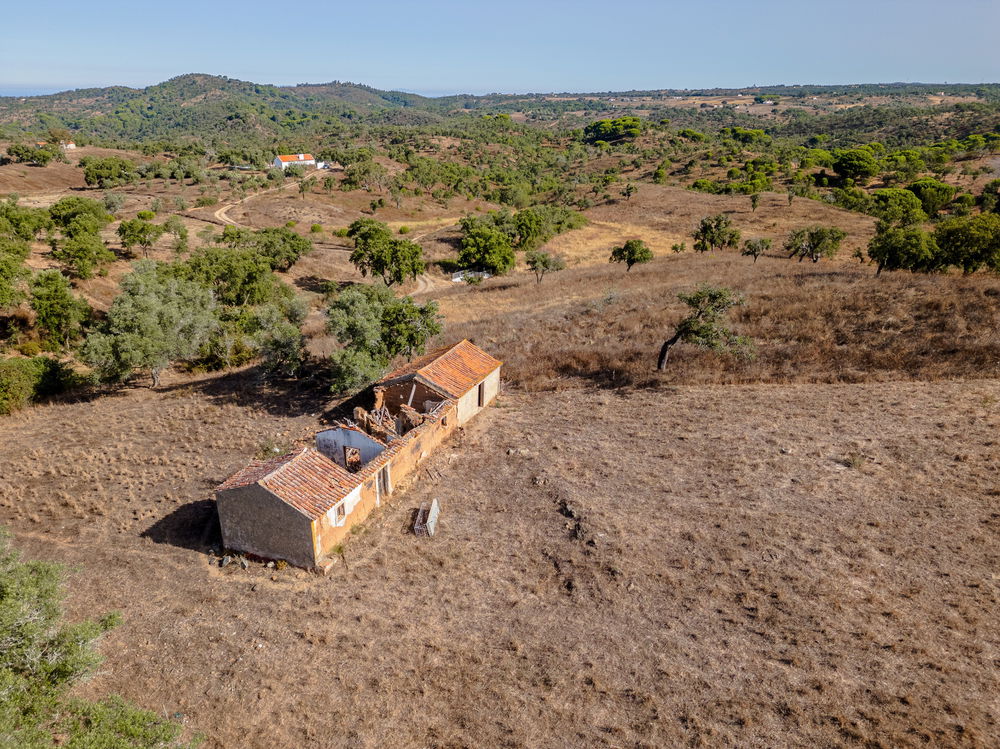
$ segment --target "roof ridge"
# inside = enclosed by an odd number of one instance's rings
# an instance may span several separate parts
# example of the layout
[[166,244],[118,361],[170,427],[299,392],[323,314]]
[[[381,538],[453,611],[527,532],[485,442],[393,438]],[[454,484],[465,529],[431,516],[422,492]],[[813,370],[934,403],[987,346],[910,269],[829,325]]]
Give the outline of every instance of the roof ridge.
[[261,477],[258,481],[264,481],[270,478],[278,475],[285,469],[296,461],[306,451],[310,449],[308,445],[302,445],[284,454],[289,457],[281,463],[273,470]]

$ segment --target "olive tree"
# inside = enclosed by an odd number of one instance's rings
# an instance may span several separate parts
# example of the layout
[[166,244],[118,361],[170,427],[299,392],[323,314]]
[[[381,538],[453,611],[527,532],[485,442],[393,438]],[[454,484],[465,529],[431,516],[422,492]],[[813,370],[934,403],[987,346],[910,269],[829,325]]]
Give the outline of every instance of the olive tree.
[[393,358],[400,355],[412,356],[423,352],[428,340],[441,331],[437,303],[432,301],[419,306],[409,297],[398,298],[385,285],[358,285],[347,288],[332,299],[327,311],[327,331],[344,346],[329,357],[332,367],[331,391],[341,393],[360,387],[377,378],[385,369]]
[[678,343],[685,342],[723,352],[729,352],[741,358],[749,359],[754,357],[754,345],[748,337],[735,335],[724,323],[724,317],[732,308],[745,304],[744,298],[727,288],[702,284],[694,292],[678,294],[678,298],[690,309],[689,314],[680,321],[675,328],[673,336],[664,342],[660,350],[656,368],[661,371],[665,369],[671,349]]
[[103,329],[87,337],[82,352],[83,360],[96,370],[104,381],[123,382],[140,370],[149,370],[154,388],[159,385],[162,371],[175,362],[193,358],[219,323],[216,303],[210,290],[197,282],[158,273],[156,264],[148,260],[135,263],[133,272],[122,279],[121,291],[112,304]]
[[772,246],[772,240],[765,238],[753,238],[745,240],[741,255],[753,257],[753,262],[756,263],[757,259],[764,254]]

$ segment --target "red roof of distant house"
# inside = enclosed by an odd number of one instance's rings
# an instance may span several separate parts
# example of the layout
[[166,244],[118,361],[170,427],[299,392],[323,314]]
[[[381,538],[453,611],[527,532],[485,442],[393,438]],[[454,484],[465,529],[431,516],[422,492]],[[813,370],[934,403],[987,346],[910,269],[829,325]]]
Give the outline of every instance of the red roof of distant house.
[[453,345],[442,348],[418,358],[391,372],[380,380],[380,384],[412,377],[418,377],[424,382],[452,398],[459,398],[470,390],[489,374],[502,365],[502,362],[494,358],[467,340],[463,340]]
[[314,157],[311,154],[305,153],[304,154],[278,155],[277,158],[282,162],[315,161]]
[[314,520],[322,516],[362,482],[359,478],[312,448],[300,447],[287,454],[273,459],[253,461],[218,487],[217,492],[256,484],[266,489],[292,507]]

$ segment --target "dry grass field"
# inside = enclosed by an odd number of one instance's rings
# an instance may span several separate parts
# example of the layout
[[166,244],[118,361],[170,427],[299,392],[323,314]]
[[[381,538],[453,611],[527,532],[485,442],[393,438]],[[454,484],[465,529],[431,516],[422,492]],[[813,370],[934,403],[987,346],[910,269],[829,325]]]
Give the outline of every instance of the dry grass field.
[[[0,419],[0,520],[28,556],[70,564],[69,607],[74,619],[119,609],[125,622],[102,642],[105,666],[77,692],[90,697],[116,692],[206,735],[208,749],[394,747],[993,747],[1000,732],[1000,457],[1000,281],[994,276],[882,274],[849,258],[873,233],[873,219],[817,202],[767,193],[754,213],[746,196],[717,196],[643,183],[635,197],[588,209],[589,226],[549,242],[570,264],[539,284],[524,270],[474,287],[450,283],[438,271],[403,290],[440,303],[448,342],[467,336],[505,361],[505,395],[447,444],[350,541],[332,576],[217,563],[221,543],[211,490],[249,459],[309,438],[337,405],[315,380],[264,386],[253,368],[209,377],[170,373],[159,391],[137,388],[38,406]],[[321,311],[324,284],[362,280],[346,258],[351,244],[328,231],[365,214],[367,193],[300,194],[292,185],[228,208],[222,217],[251,227],[323,224],[315,249],[282,277],[313,302],[306,328],[313,353],[329,352]],[[704,282],[729,286],[747,298],[730,322],[758,345],[751,363],[680,344],[662,375],[653,370],[657,349],[684,311],[676,295]],[[457,217],[489,205],[425,200],[377,211],[394,229],[405,224],[434,260],[454,252]],[[726,212],[746,236],[772,237],[777,248],[756,263],[735,253],[671,253],[703,215]],[[811,223],[838,225],[849,233],[839,258],[815,264],[789,261],[777,249],[791,228]],[[433,497],[444,507],[438,537],[419,540],[406,531],[414,507]],[[606,261],[612,247],[631,237],[646,239],[658,257],[630,271]],[[77,284],[91,304],[106,309],[129,263],[119,259],[107,275]],[[129,188],[126,213],[186,189],[158,182]],[[36,188],[25,199],[46,205],[68,189],[75,170]],[[221,221],[215,206],[185,212],[192,233]],[[45,268],[53,260],[38,247],[30,264]],[[172,258],[166,239],[150,255]]]
[[[458,285],[436,294],[453,336],[474,338],[506,361],[505,376],[522,389],[535,390],[579,387],[581,380],[608,387],[708,383],[852,382],[1000,377],[1000,282],[993,276],[928,276],[889,272],[875,279],[873,268],[849,261],[801,263],[782,257],[763,257],[756,263],[733,252],[699,255],[690,252],[661,258],[626,272],[622,265],[583,266],[548,275],[539,286],[529,274],[487,281],[478,290]],[[693,290],[701,282],[725,285],[743,293],[747,303],[731,315],[735,332],[753,337],[757,347],[757,359],[747,362],[685,345],[673,354],[665,374],[654,372],[657,350],[686,312],[676,293]]]
[[[439,452],[347,546],[346,559],[327,579],[296,570],[218,568],[208,550],[219,547],[210,487],[252,454],[261,438],[290,439],[317,425],[320,406],[307,392],[255,401],[233,376],[97,400],[36,408],[0,422],[3,521],[30,556],[69,562],[71,615],[80,617],[118,608],[125,622],[104,641],[105,666],[79,693],[117,692],[206,733],[208,747],[577,747],[746,746],[989,747],[1000,729],[996,699],[1000,611],[997,429],[1000,388],[995,381],[854,385],[722,386],[508,395]],[[412,508],[433,496],[444,508],[438,537],[422,541],[404,532]]]

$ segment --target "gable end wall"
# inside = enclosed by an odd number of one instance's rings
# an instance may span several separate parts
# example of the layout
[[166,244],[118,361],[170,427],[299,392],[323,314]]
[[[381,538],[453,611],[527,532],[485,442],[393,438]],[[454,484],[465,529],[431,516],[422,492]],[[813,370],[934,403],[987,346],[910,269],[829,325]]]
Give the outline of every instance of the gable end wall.
[[312,521],[285,503],[265,488],[253,483],[253,485],[218,491],[216,497],[222,535],[225,548],[271,559],[282,559],[297,566],[309,568],[315,565]]

